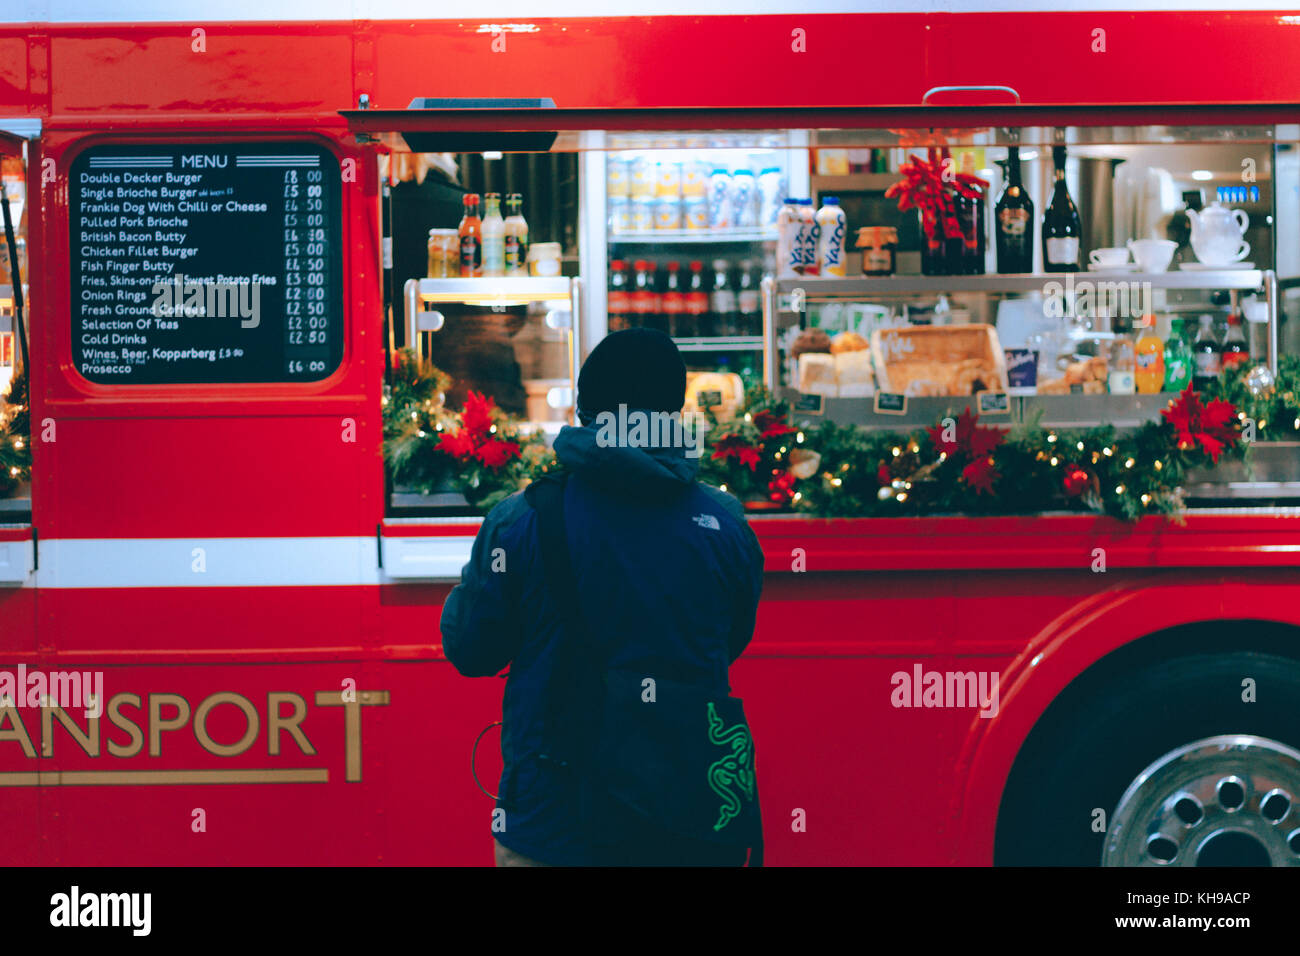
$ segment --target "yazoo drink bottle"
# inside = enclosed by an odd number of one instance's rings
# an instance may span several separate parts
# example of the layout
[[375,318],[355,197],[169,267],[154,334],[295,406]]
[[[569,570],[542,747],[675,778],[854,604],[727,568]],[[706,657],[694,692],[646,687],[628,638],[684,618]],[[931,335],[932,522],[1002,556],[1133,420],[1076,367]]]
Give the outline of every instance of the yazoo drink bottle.
[[820,229],[815,217],[811,199],[797,199],[800,224],[797,242],[800,256],[800,272],[806,276],[815,276],[819,274],[818,253],[818,245]]
[[815,218],[819,234],[817,245],[816,263],[819,273],[824,276],[845,277],[845,246],[846,218],[837,197],[824,197],[822,208],[817,211]]
[[778,211],[776,222],[778,234],[777,243],[777,265],[776,274],[778,278],[794,278],[802,273],[802,252],[799,242],[802,223],[800,218],[797,200],[787,198]]

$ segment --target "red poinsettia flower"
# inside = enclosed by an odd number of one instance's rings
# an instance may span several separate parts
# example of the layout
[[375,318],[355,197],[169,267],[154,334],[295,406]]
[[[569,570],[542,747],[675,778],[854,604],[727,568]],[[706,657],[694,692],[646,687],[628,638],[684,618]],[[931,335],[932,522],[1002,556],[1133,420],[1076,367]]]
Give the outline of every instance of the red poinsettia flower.
[[734,457],[743,464],[747,465],[751,471],[755,471],[760,459],[760,451],[748,443],[741,435],[733,434],[723,435],[718,441],[716,449],[711,457],[716,460],[724,460],[730,457]]
[[957,418],[952,442],[945,440],[946,427],[941,423],[926,429],[937,449],[952,455],[963,452],[973,459],[981,459],[985,457],[1004,440],[1004,433],[1001,429],[979,426],[977,415],[972,414],[969,407]]
[[888,465],[882,463],[879,467],[877,475],[878,483],[883,486],[891,484],[893,479]]
[[517,456],[520,451],[520,446],[515,442],[492,438],[480,445],[474,454],[484,465],[493,468],[499,468]]
[[1162,411],[1162,415],[1175,429],[1179,447],[1189,449],[1199,445],[1215,464],[1225,448],[1235,445],[1238,435],[1235,424],[1237,411],[1232,403],[1218,399],[1211,400],[1208,404],[1203,404],[1199,396],[1189,386],[1175,402]]
[[461,428],[455,432],[443,432],[437,446],[440,451],[457,458],[465,458],[473,453],[475,446],[475,439],[468,429]]
[[994,469],[992,459],[986,456],[974,459],[962,470],[962,477],[965,482],[978,493],[993,494],[993,484],[999,476],[998,472]]
[[465,428],[473,434],[480,435],[487,434],[492,424],[492,412],[495,407],[493,400],[479,393],[469,391],[466,397],[462,418]]
[[765,409],[756,413],[752,417],[753,423],[760,433],[760,439],[764,440],[797,431],[785,422],[782,417],[769,410]]

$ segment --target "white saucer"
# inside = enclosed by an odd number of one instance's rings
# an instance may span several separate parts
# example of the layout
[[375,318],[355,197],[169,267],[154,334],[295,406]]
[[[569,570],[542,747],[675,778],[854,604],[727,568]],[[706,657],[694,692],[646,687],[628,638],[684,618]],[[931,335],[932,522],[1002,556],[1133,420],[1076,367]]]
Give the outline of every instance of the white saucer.
[[1104,265],[1089,263],[1086,271],[1099,273],[1136,272],[1139,268],[1137,264],[1132,262],[1116,265],[1112,265],[1108,266]]
[[1191,271],[1219,271],[1252,270],[1256,268],[1255,264],[1250,262],[1235,262],[1224,264],[1209,264],[1197,262],[1184,262],[1179,264],[1180,269]]

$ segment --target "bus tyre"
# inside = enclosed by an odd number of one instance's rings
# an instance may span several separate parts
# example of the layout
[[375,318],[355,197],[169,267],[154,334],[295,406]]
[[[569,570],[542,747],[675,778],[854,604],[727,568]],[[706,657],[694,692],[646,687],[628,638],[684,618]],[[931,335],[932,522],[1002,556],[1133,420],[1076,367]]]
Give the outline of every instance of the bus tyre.
[[1049,708],[1027,739],[1010,773],[999,811],[995,847],[996,865],[1232,866],[1300,865],[1300,697],[1300,662],[1266,653],[1242,651],[1191,655],[1136,668],[1106,681],[1076,680]]

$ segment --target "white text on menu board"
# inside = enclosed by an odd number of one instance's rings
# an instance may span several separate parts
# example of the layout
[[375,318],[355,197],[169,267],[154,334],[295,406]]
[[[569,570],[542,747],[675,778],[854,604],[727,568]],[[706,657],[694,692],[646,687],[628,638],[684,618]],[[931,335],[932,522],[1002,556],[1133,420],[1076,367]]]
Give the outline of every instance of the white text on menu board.
[[[243,347],[169,347],[152,333],[185,332],[187,320],[239,316],[241,328],[256,328],[261,315],[248,319],[249,290],[256,311],[261,287],[285,286],[285,374],[322,372],[328,352],[327,292],[329,239],[326,229],[321,170],[283,167],[319,167],[319,157],[190,153],[178,155],[93,156],[78,178],[80,290],[77,303],[83,372],[124,376],[145,365],[242,359]],[[239,248],[203,248],[204,236],[216,224],[223,234],[265,229],[273,203],[238,197],[234,185],[215,185],[216,178],[228,183],[229,175],[210,179],[202,170],[274,173],[282,167],[283,267],[266,273],[246,269],[248,254]],[[191,259],[211,253],[235,266],[229,273],[203,266],[193,275]],[[266,200],[266,179],[255,182]]]

